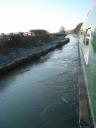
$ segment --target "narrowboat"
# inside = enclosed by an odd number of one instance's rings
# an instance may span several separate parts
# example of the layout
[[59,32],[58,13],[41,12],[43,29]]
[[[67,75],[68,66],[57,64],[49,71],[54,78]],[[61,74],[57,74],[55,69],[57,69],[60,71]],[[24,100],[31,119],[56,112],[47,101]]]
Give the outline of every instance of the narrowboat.
[[90,107],[93,120],[94,126],[95,128],[96,126],[96,9],[95,9],[93,10],[92,10],[90,14],[87,16],[85,21],[83,25],[82,26],[80,33],[80,48],[83,54],[83,56],[85,63],[84,65],[86,73],[88,85],[88,93],[90,100],[89,98],[90,102]]

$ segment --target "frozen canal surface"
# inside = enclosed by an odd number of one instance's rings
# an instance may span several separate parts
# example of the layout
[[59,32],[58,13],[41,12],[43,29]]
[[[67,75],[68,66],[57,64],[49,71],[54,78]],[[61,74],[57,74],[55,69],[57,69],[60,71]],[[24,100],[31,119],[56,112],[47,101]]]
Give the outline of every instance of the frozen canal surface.
[[70,42],[61,49],[58,49],[54,51],[43,57],[35,63],[34,64],[30,64],[23,68],[18,70],[11,73],[0,81],[0,128],[78,128],[78,114],[79,116],[78,107],[78,101],[79,103],[78,96],[78,64],[79,60],[78,53],[78,43],[76,39],[76,38],[71,35],[70,36]]

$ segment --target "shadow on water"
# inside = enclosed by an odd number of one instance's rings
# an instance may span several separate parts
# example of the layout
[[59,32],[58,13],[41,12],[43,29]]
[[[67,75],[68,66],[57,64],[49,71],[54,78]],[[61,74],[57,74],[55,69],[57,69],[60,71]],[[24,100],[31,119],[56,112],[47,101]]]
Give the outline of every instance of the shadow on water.
[[[76,122],[74,126],[73,118],[75,122],[76,118],[75,120],[74,115],[73,112],[72,114],[73,108],[72,106],[67,104],[63,102],[59,102],[61,103],[54,103],[46,107],[48,108],[44,109],[43,113],[42,114],[43,127],[41,128],[60,128],[58,127],[62,128],[66,128],[64,127],[68,128],[70,127],[70,123],[71,123],[72,127],[70,128],[76,128]],[[70,122],[69,124],[68,121]],[[69,109],[69,113],[68,111]]]

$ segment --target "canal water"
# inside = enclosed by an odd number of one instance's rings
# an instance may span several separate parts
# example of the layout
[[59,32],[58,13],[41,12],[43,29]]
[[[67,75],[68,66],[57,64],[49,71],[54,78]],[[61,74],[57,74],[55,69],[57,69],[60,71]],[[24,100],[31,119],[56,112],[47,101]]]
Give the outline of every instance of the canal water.
[[71,35],[68,37],[70,38],[70,42],[60,49],[57,49],[54,51],[45,56],[41,57],[38,61],[32,64],[30,64],[23,68],[10,73],[9,75],[4,78],[0,80],[0,128],[78,128],[78,121],[79,115],[78,108],[79,104],[78,89],[78,56],[78,43],[76,39],[76,38]]

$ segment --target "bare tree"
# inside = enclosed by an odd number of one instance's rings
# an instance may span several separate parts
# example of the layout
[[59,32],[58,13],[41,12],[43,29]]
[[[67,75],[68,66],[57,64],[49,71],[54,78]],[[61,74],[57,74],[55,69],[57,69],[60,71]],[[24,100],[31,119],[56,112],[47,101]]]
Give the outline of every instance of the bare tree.
[[78,35],[80,31],[83,24],[84,23],[79,23],[75,28],[74,30],[73,28],[73,33],[77,34]]

